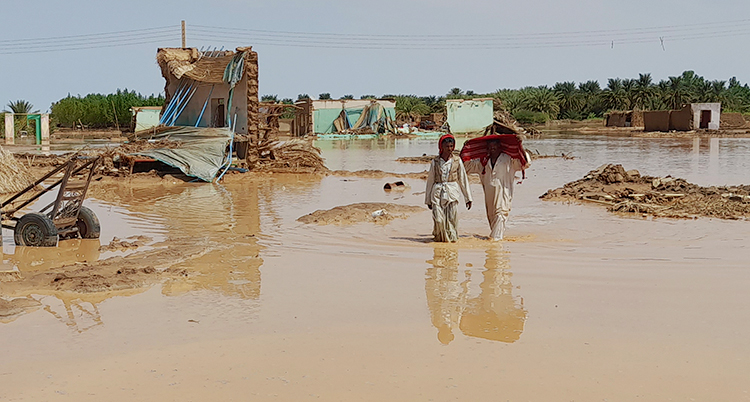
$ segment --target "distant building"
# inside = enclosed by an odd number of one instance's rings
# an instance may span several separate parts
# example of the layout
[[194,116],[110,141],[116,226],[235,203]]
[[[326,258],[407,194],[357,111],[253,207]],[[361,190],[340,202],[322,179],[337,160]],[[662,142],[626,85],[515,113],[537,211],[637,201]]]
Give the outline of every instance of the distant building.
[[631,111],[612,111],[605,114],[604,123],[606,127],[643,127],[643,111]]
[[395,108],[396,102],[392,100],[354,100],[350,99],[332,100],[317,100],[305,99],[296,102],[295,105],[298,109],[292,127],[293,135],[300,136],[311,134],[329,134],[349,132],[367,134],[382,134],[394,132]]
[[700,129],[711,130],[717,130],[720,128],[721,114],[721,103],[694,103],[696,104],[685,105],[681,110],[647,111],[643,111],[644,127],[644,131],[687,131]]
[[720,126],[721,103],[695,103],[690,105],[693,115],[692,119],[693,125],[693,129],[719,130]]
[[484,131],[487,126],[493,124],[493,98],[479,98],[470,100],[456,99],[450,99],[446,100],[447,117],[447,122],[452,133],[472,133]]

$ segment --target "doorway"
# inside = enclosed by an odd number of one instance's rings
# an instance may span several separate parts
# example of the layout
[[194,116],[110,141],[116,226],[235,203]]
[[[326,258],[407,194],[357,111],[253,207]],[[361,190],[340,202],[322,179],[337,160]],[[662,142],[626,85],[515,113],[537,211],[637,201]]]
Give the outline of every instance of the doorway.
[[701,112],[700,123],[699,128],[703,129],[707,129],[709,128],[709,124],[711,120],[711,110],[701,110]]
[[225,106],[223,98],[212,98],[211,101],[211,110],[212,122],[211,127],[225,127],[226,122],[225,115]]

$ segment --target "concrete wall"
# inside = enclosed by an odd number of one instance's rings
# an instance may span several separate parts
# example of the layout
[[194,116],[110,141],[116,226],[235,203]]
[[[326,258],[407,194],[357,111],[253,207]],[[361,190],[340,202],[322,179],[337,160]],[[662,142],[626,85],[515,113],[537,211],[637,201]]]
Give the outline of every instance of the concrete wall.
[[692,110],[693,118],[693,129],[699,129],[700,127],[701,117],[702,111],[707,110],[711,112],[711,118],[707,128],[709,130],[718,130],[720,127],[720,121],[721,103],[695,103],[690,105]]
[[482,131],[488,126],[493,123],[493,103],[492,99],[456,100],[450,99],[446,101],[447,119],[451,132],[456,133],[469,133]]

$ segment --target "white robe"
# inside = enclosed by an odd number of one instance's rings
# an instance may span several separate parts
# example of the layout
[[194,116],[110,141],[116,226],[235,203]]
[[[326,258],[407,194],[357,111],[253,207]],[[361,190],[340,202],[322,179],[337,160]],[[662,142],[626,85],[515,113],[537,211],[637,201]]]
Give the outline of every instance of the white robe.
[[484,190],[486,211],[491,230],[490,237],[494,240],[499,240],[503,239],[507,221],[511,207],[511,203],[513,195],[515,176],[517,172],[521,171],[523,167],[520,161],[516,159],[512,159],[509,155],[502,153],[497,159],[493,168],[489,160],[486,166],[483,166],[480,159],[474,159],[467,162],[465,166],[468,174],[476,173],[480,175],[482,185]]
[[[447,162],[439,157],[438,170],[434,171],[435,162],[431,163],[427,179],[425,195],[425,205],[432,205],[432,210],[434,225],[433,233],[435,241],[448,242],[454,242],[458,240],[457,227],[457,209],[459,198],[459,193],[463,194],[465,201],[471,203],[472,197],[469,188],[468,176],[460,158],[455,158],[459,165],[457,172],[457,181],[448,182],[448,179],[454,158],[450,158]],[[437,181],[438,174],[442,182]]]

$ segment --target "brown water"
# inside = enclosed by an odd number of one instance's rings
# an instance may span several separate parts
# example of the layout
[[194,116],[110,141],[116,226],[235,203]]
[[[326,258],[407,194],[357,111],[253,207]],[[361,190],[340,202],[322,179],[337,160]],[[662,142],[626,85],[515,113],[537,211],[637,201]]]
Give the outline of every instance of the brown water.
[[[108,293],[68,293],[28,288],[23,295],[42,303],[35,311],[6,318],[0,329],[0,400],[400,400],[535,400],[750,400],[750,317],[749,222],[653,219],[611,214],[596,206],[546,203],[536,198],[547,190],[580,177],[604,162],[620,163],[650,175],[672,174],[703,185],[750,183],[750,140],[718,139],[700,141],[561,135],[527,142],[527,147],[545,153],[573,152],[580,160],[545,159],[534,162],[527,181],[518,186],[506,242],[494,243],[482,239],[488,232],[482,206],[459,212],[461,238],[458,244],[430,243],[431,219],[427,211],[386,225],[312,226],[295,221],[305,213],[360,201],[422,205],[424,181],[405,179],[411,190],[390,194],[382,191],[383,180],[352,177],[313,178],[303,175],[231,176],[223,186],[190,183],[126,186],[107,183],[93,190],[89,204],[103,222],[101,243],[138,234],[152,237],[154,242],[199,239],[203,254],[175,264],[195,274],[184,280],[168,280],[151,286]],[[403,141],[335,141],[319,144],[331,169],[378,169],[403,172],[424,170],[425,166],[396,163],[396,157],[433,153],[435,140]],[[61,260],[72,263],[123,254],[98,251],[98,241],[66,241],[54,250],[27,250],[12,247],[12,234],[4,230],[4,266],[24,273],[40,271]],[[481,204],[481,187],[472,186],[473,197]]]

